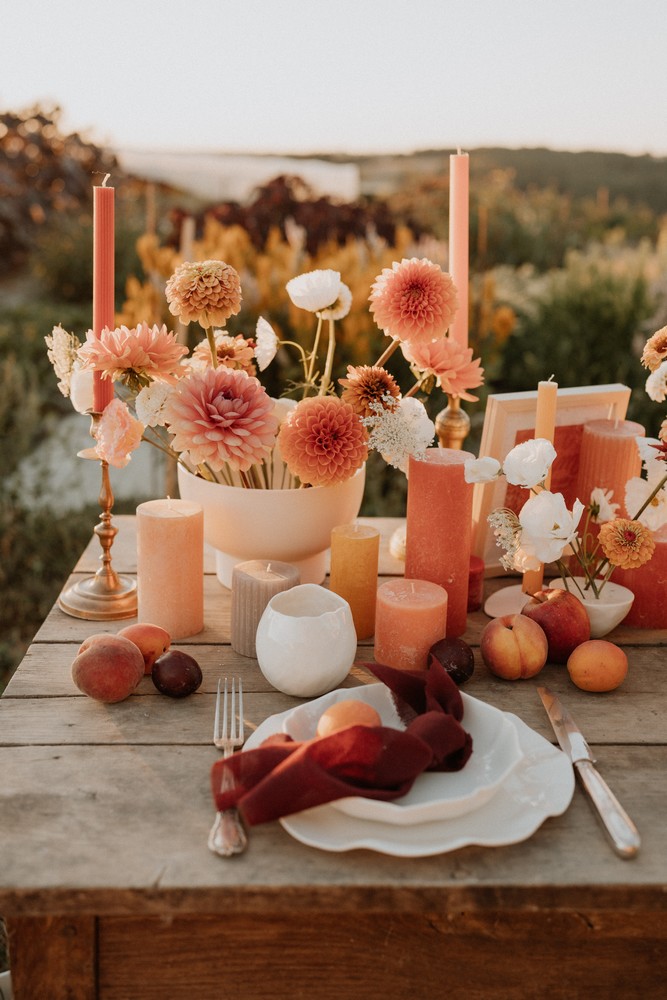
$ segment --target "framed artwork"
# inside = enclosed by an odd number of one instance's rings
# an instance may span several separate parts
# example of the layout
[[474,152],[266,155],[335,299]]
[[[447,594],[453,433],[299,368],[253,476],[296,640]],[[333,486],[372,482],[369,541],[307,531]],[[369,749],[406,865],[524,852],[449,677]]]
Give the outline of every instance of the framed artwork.
[[[625,419],[631,391],[629,387],[620,384],[567,388],[558,388],[554,443],[557,453],[551,472],[551,490],[562,493],[569,509],[576,498],[577,472],[583,427],[588,421],[600,419]],[[479,457],[489,456],[501,461],[514,446],[534,436],[537,390],[531,391],[490,395],[487,400]],[[487,576],[499,575],[505,572],[500,564],[501,551],[486,520],[490,512],[499,507],[506,507],[518,512],[529,495],[525,489],[510,485],[502,478],[492,483],[475,485],[473,496],[473,528],[472,553],[484,559]]]

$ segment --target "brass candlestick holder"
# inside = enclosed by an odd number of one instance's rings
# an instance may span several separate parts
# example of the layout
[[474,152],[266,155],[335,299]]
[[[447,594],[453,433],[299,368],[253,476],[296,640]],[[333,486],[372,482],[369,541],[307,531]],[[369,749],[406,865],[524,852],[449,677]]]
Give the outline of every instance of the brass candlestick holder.
[[[58,605],[62,611],[71,616],[89,620],[113,620],[134,617],[137,613],[137,588],[135,579],[125,576],[119,576],[112,567],[111,550],[118,529],[113,525],[111,512],[114,501],[110,480],[108,462],[99,459],[93,448],[79,452],[79,457],[99,460],[102,471],[102,483],[98,501],[102,509],[99,522],[94,529],[102,548],[101,565],[94,575],[74,584],[62,592],[58,599]],[[91,434],[95,439],[100,414],[92,413]]]
[[459,396],[451,396],[447,406],[435,417],[435,426],[440,448],[462,449],[463,443],[470,431],[471,425],[470,417],[461,407],[461,400]]

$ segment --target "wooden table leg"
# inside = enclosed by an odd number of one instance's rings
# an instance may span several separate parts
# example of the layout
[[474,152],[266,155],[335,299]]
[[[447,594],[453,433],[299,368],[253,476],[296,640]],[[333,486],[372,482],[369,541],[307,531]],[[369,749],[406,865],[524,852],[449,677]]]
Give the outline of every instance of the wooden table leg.
[[91,916],[79,917],[17,917],[8,919],[11,976],[15,1000],[34,1000],[47,997],[51,1000],[97,1000],[96,918]]

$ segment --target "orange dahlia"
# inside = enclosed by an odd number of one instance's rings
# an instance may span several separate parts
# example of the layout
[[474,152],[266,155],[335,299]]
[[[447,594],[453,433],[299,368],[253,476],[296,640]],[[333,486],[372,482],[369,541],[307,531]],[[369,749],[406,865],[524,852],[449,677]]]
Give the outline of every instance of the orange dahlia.
[[649,529],[638,521],[624,518],[618,518],[602,525],[599,532],[599,543],[606,557],[612,565],[624,569],[634,569],[640,567],[651,559],[655,548],[655,542]]
[[299,403],[281,425],[278,440],[281,453],[290,471],[304,483],[314,486],[332,485],[350,478],[362,465],[368,454],[367,433],[354,410],[349,404],[334,396],[307,397]]
[[185,324],[196,321],[205,329],[214,326],[222,326],[230,316],[235,315],[241,310],[241,288],[239,275],[233,267],[220,260],[208,260],[201,262],[185,262],[177,268],[166,284],[165,292],[171,314],[177,316]]
[[426,343],[444,335],[453,320],[457,307],[457,292],[451,276],[443,271],[440,266],[426,259],[412,258],[393,263],[391,268],[384,268],[373,284],[370,297],[371,311],[378,326],[395,340]]
[[398,400],[400,396],[400,389],[393,376],[382,367],[374,366],[347,366],[347,377],[338,380],[343,389],[341,398],[350,405],[360,417],[371,417],[375,412],[371,404],[380,403],[384,408],[387,404],[386,396]]

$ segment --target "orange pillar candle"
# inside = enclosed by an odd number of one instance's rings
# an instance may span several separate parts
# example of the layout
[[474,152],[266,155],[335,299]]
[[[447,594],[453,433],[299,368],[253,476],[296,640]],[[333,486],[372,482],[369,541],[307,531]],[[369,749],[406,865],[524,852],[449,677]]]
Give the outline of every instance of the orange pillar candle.
[[457,154],[450,156],[449,229],[449,271],[457,290],[458,308],[450,329],[450,338],[463,347],[468,348],[469,275],[469,156],[459,149]]
[[[99,337],[104,328],[115,329],[114,282],[114,256],[115,236],[114,231],[115,193],[113,188],[106,187],[107,177],[102,186],[93,187],[93,333]],[[113,381],[109,378],[103,380],[102,373],[95,371],[93,375],[93,411],[100,414],[114,397]]]
[[257,626],[268,603],[273,596],[300,584],[300,574],[297,567],[285,562],[262,560],[250,560],[237,565],[232,569],[231,606],[231,644],[234,650],[244,656],[256,657],[256,640]]
[[137,560],[138,620],[155,624],[167,630],[174,641],[199,633],[203,627],[203,508],[197,503],[176,499],[161,499],[144,502],[137,507]]
[[667,524],[653,533],[655,548],[651,559],[640,568],[624,570],[617,568],[612,573],[611,580],[629,589],[635,596],[631,608],[623,623],[636,628],[646,628],[667,629],[667,601],[663,598],[667,590]]
[[329,589],[345,599],[350,606],[358,639],[365,639],[374,635],[379,551],[379,531],[372,527],[355,523],[335,527],[331,533],[331,561]]
[[374,655],[376,662],[399,669],[426,669],[428,662],[428,654],[432,645],[446,635],[448,596],[444,588],[429,581],[399,578],[382,583],[377,591]]
[[[557,396],[558,384],[551,379],[538,382],[535,431],[534,438],[545,439],[553,443],[554,439],[557,405]],[[523,574],[522,583],[522,592],[531,595],[542,589],[543,581],[543,565],[537,570],[528,570]],[[550,469],[545,479],[544,487],[549,490],[551,477]]]
[[467,624],[467,607],[471,546],[472,503],[473,485],[466,483],[464,476],[464,462],[475,457],[468,452],[444,448],[431,448],[426,451],[424,459],[410,458],[408,479],[405,577],[430,581],[443,587],[448,593],[447,637],[462,636]]
[[626,482],[641,473],[641,460],[635,438],[645,436],[645,430],[639,423],[623,420],[601,419],[586,423],[583,428],[577,483],[577,496],[585,505],[589,503],[592,489],[599,488],[612,491],[612,502],[620,504],[618,513],[621,517],[626,515],[624,500]]

